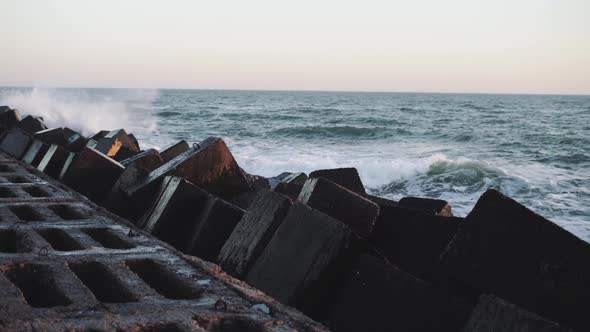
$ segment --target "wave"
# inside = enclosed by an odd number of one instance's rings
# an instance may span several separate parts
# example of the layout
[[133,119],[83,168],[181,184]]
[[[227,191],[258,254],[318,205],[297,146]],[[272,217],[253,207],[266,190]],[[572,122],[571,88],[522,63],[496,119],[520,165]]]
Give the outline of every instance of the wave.
[[118,90],[106,92],[100,89],[59,89],[33,88],[23,89],[16,88],[0,90],[0,103],[18,109],[22,115],[34,115],[43,117],[45,123],[50,127],[60,127],[66,124],[71,128],[80,132],[85,135],[91,135],[101,130],[111,130],[121,128],[131,131],[148,131],[153,132],[156,128],[156,121],[150,112],[152,102],[157,98],[158,94],[157,90]]
[[352,138],[377,138],[389,136],[396,134],[408,134],[409,132],[403,129],[394,129],[383,127],[369,127],[347,126],[297,126],[295,127],[288,127],[277,129],[271,131],[272,134],[278,134],[285,137],[308,138],[331,138],[335,137]]

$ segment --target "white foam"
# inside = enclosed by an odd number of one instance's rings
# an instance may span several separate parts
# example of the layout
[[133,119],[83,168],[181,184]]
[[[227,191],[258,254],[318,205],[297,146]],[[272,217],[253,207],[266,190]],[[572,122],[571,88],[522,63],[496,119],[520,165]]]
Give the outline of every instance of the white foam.
[[151,116],[150,105],[158,96],[158,90],[118,90],[114,93],[95,93],[91,94],[85,90],[73,89],[61,89],[33,88],[31,89],[12,89],[0,91],[0,104],[9,106],[18,109],[22,115],[34,115],[43,117],[46,124],[50,127],[60,127],[65,124],[71,128],[80,132],[85,135],[91,135],[101,130],[109,130],[123,128],[130,132],[145,131],[156,131],[156,118]]

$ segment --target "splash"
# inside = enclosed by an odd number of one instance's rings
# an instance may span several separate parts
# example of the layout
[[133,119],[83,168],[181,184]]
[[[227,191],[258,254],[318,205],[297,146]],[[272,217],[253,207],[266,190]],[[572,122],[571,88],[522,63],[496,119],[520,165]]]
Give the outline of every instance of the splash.
[[157,90],[119,90],[113,91],[98,89],[60,89],[32,88],[30,89],[9,89],[0,91],[0,104],[9,106],[18,109],[22,115],[34,115],[43,117],[48,127],[60,127],[66,124],[71,128],[80,132],[85,135],[91,135],[101,130],[110,130],[123,128],[130,132],[141,133],[156,131],[156,117],[151,114],[151,105],[159,94]]

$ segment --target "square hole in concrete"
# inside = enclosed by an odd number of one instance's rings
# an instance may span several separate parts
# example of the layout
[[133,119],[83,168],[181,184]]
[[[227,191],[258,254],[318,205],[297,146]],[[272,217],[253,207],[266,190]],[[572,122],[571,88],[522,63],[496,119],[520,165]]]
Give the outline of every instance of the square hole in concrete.
[[76,240],[63,230],[59,229],[52,228],[50,229],[41,229],[37,231],[51,246],[54,250],[59,251],[71,251],[84,250],[85,248]]
[[57,205],[51,205],[47,207],[61,218],[65,220],[85,219],[89,216],[85,213],[69,205],[63,204]]
[[48,197],[50,196],[46,191],[41,188],[37,186],[25,186],[21,188],[24,191],[32,197]]
[[31,248],[24,243],[25,236],[23,233],[16,230],[9,229],[0,230],[0,252],[5,253],[17,253],[30,252]]
[[208,331],[215,332],[230,332],[234,331],[251,332],[262,332],[266,330],[262,324],[246,317],[238,316],[227,316],[212,320],[210,319],[206,319],[196,316],[192,319]]
[[58,288],[54,272],[51,268],[45,265],[30,264],[26,265],[15,266],[4,273],[10,281],[20,289],[27,303],[33,307],[45,307],[66,306],[72,303],[60,289]]
[[117,276],[114,271],[110,270],[106,265],[98,262],[80,262],[78,263],[68,263],[69,267],[80,280],[94,295],[97,300],[101,302],[112,303],[116,303],[137,302],[138,299],[128,290]]
[[13,205],[15,206],[10,206],[9,208],[20,220],[25,221],[42,221],[46,219],[35,209],[31,206],[25,205]]
[[151,324],[150,323],[140,326],[127,327],[124,329],[117,329],[117,332],[129,331],[148,332],[184,332],[189,330],[182,328],[176,323],[165,323],[160,322]]
[[82,230],[86,234],[106,248],[113,249],[130,249],[136,247],[127,241],[111,230],[106,228],[87,228]]
[[0,164],[0,173],[9,173],[14,172],[14,169],[10,166],[4,164]]
[[162,264],[149,259],[143,259],[139,260],[130,260],[126,262],[127,267],[141,278],[148,285],[157,292],[166,298],[179,300],[182,299],[195,299],[200,297],[203,291],[197,286],[191,285],[177,275]]
[[4,176],[5,179],[12,183],[29,183],[32,181],[26,177],[22,176],[12,175],[10,176]]
[[0,198],[11,198],[18,197],[15,192],[10,189],[11,188],[4,187],[0,187]]

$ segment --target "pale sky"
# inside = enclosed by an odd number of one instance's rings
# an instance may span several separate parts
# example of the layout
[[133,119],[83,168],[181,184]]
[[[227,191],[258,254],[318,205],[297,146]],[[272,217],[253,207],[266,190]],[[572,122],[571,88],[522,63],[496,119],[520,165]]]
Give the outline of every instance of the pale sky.
[[76,0],[0,0],[0,86],[48,86],[239,89],[330,90],[444,92],[543,93],[590,94],[590,0],[440,0],[388,1],[302,0],[294,1],[266,0],[151,1],[113,0],[90,1]]

